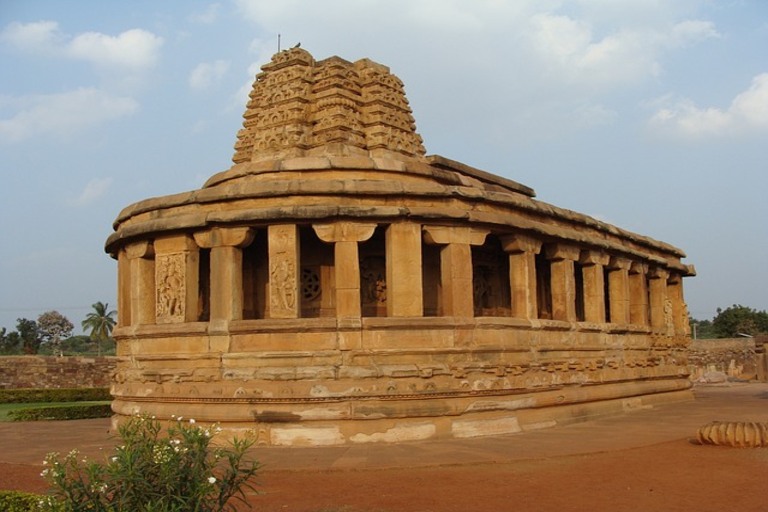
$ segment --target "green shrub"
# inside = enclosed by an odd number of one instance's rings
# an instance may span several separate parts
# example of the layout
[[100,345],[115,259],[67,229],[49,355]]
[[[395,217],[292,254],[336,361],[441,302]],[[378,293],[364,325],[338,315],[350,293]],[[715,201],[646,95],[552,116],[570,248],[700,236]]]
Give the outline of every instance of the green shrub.
[[0,389],[0,403],[24,403],[47,402],[66,402],[89,401],[104,401],[112,399],[108,388],[24,388],[20,389]]
[[42,474],[52,487],[52,492],[43,505],[43,510],[62,512],[89,511],[151,511],[155,512],[188,511],[206,512],[236,510],[230,502],[233,498],[246,504],[245,490],[254,490],[253,478],[259,469],[258,462],[247,459],[247,453],[254,443],[252,439],[239,440],[235,438],[226,446],[211,447],[212,438],[219,430],[213,427],[204,428],[196,426],[193,419],[183,423],[180,417],[164,431],[158,421],[144,416],[137,416],[119,426],[119,435],[123,444],[115,448],[114,454],[104,464],[86,461],[75,450],[62,458],[57,454],[48,454]]
[[31,510],[37,510],[38,505],[44,497],[35,494],[13,491],[6,491],[0,490],[0,511],[7,512],[27,512]]
[[30,421],[53,420],[66,420],[85,419],[110,417],[112,413],[110,404],[78,404],[62,406],[40,407],[33,407],[8,411],[8,417],[13,421]]

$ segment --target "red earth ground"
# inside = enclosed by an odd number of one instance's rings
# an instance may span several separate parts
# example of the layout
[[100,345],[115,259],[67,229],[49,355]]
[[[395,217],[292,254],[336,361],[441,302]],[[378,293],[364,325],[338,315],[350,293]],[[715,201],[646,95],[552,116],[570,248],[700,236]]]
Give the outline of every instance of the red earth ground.
[[[687,438],[649,446],[583,455],[574,455],[513,462],[447,466],[414,469],[297,471],[263,471],[259,478],[260,495],[249,498],[254,510],[266,511],[307,512],[503,511],[508,510],[547,511],[675,511],[698,512],[719,511],[760,512],[768,510],[768,449],[742,449],[694,445]],[[46,487],[39,475],[41,466],[0,463],[0,488],[44,493]]]

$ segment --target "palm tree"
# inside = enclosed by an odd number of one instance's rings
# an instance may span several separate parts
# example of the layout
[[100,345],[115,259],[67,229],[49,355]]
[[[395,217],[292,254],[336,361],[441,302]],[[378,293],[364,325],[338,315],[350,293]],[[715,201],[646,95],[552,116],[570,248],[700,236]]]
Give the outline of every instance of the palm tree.
[[101,343],[110,337],[112,330],[116,323],[114,317],[116,314],[116,310],[108,311],[108,303],[101,303],[100,301],[91,305],[94,311],[88,314],[85,319],[81,322],[82,328],[86,331],[90,330],[90,338],[97,341],[99,355],[101,355]]

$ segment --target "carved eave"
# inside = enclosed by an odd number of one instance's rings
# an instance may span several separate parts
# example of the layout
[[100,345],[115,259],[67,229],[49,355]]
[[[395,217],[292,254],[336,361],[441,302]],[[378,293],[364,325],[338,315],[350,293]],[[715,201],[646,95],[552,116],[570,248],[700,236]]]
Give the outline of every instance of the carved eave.
[[495,175],[490,173],[444,157],[439,155],[430,155],[426,157],[429,164],[436,168],[448,170],[471,177],[480,181],[489,189],[503,191],[509,191],[523,194],[529,197],[536,197],[535,191],[531,188],[512,180]]

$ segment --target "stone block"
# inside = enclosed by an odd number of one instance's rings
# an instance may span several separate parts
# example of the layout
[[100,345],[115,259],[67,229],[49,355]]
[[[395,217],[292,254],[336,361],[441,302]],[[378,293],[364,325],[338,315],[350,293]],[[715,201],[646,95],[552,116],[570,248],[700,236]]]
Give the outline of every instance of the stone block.
[[503,435],[517,433],[521,432],[522,430],[516,417],[512,416],[510,417],[471,420],[454,420],[451,427],[452,435],[457,438],[469,438],[493,435]]

